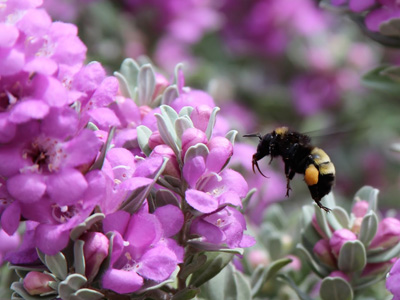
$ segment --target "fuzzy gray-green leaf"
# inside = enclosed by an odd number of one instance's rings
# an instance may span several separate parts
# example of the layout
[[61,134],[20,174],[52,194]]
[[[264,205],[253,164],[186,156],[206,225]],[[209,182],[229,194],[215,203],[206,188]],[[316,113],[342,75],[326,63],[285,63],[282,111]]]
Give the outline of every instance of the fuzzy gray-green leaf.
[[231,142],[232,146],[234,145],[236,137],[238,133],[238,131],[236,130],[231,130],[225,135],[225,139],[226,138]]
[[329,238],[332,236],[332,232],[327,221],[327,219],[326,212],[319,208],[317,204],[314,203],[314,208],[316,219],[318,225],[321,229],[325,236],[324,238]]
[[374,211],[370,210],[364,217],[361,224],[359,236],[359,240],[363,243],[366,249],[367,249],[370,243],[375,236],[377,232],[378,226],[378,219]]
[[183,117],[178,117],[175,122],[175,130],[179,138],[177,140],[178,143],[181,147],[181,140],[180,138],[185,130],[189,128],[194,128],[192,120],[187,116],[181,116]]
[[314,300],[306,294],[306,293],[301,290],[300,289],[297,285],[288,275],[284,274],[279,274],[278,273],[277,278],[279,281],[287,283],[296,293],[301,300]]
[[163,94],[161,102],[164,105],[170,105],[173,101],[179,97],[179,93],[176,85],[171,85],[166,88]]
[[96,223],[102,221],[105,217],[105,215],[101,213],[95,213],[87,218],[85,221],[78,225],[72,230],[70,234],[70,238],[74,241],[78,239],[83,233],[89,229]]
[[85,260],[83,248],[85,243],[83,240],[79,240],[79,239],[75,241],[74,246],[74,268],[76,273],[83,275],[85,275]]
[[238,271],[230,264],[226,267],[217,275],[202,286],[201,289],[200,297],[209,300],[231,299],[234,300],[246,300],[251,299],[251,294],[250,285],[248,281],[243,274]]
[[385,249],[377,253],[372,255],[368,255],[367,261],[369,262],[367,263],[377,263],[384,262],[388,261],[393,258],[400,255],[400,243],[397,243],[396,245],[388,249]]
[[336,218],[337,222],[341,225],[342,228],[344,228],[348,229],[350,225],[350,219],[347,213],[342,207],[338,206],[333,208],[332,209],[332,215]]
[[136,128],[137,134],[137,138],[139,146],[143,153],[147,156],[149,156],[152,150],[151,149],[149,146],[149,139],[152,134],[152,131],[147,127],[143,125],[141,125]]
[[349,283],[343,279],[339,277],[327,277],[321,282],[320,292],[320,296],[322,300],[353,300],[353,291]]
[[338,266],[341,271],[346,272],[354,272],[361,271],[365,266],[367,261],[366,256],[366,251],[364,245],[358,240],[351,240],[353,241],[348,241],[343,244],[340,250],[338,261]]
[[377,199],[379,192],[380,191],[370,186],[365,186],[360,189],[357,192],[354,197],[355,201],[363,200],[368,201],[369,205],[368,211],[369,210],[371,210],[376,211],[377,207],[377,203],[378,199]]
[[197,287],[199,287],[206,282],[218,274],[232,259],[234,255],[229,253],[210,252],[206,252],[207,260],[205,264],[201,268],[195,272],[193,274],[190,281],[190,285]]
[[68,271],[67,262],[64,255],[60,252],[56,254],[51,256],[49,255],[45,255],[45,261],[46,265],[52,273],[60,279],[64,279],[68,276]]
[[155,89],[156,84],[156,80],[155,73],[152,66],[150,64],[146,64],[142,66],[141,66],[139,71],[138,78],[138,84],[137,82],[138,88],[138,99],[139,105],[149,105],[151,102]]
[[71,295],[70,300],[96,300],[101,299],[105,296],[103,294],[95,290],[84,288],[82,289],[80,289]]
[[206,158],[209,152],[207,146],[201,143],[196,144],[196,145],[189,147],[185,154],[184,160],[184,164],[188,159],[195,157],[196,156],[201,156],[205,158]]
[[259,291],[264,284],[266,282],[272,278],[278,271],[291,262],[293,261],[289,258],[286,258],[275,261],[267,266],[258,266],[254,272],[252,274],[251,278],[252,296],[255,296]]
[[296,249],[300,254],[302,254],[311,268],[318,276],[323,277],[327,276],[329,273],[327,269],[316,263],[312,256],[302,244],[297,244]]
[[210,118],[207,127],[206,131],[205,131],[207,139],[210,140],[216,120],[216,116],[218,112],[221,109],[218,107],[214,107],[210,116]]

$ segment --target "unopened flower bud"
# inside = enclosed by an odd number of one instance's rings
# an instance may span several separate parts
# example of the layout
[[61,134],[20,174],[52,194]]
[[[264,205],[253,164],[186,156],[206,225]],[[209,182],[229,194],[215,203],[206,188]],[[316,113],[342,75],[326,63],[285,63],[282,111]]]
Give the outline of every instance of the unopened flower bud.
[[370,245],[370,248],[375,248],[379,247],[388,248],[392,247],[400,242],[400,220],[393,218],[384,218],[379,224],[377,233]]
[[53,277],[47,274],[35,271],[30,271],[25,277],[23,281],[23,285],[26,291],[31,295],[39,295],[43,293],[49,292],[53,290],[49,285],[49,282],[54,281]]
[[320,239],[314,246],[313,251],[317,257],[318,257],[321,262],[330,267],[335,268],[336,266],[336,260],[333,254],[332,254],[330,245],[329,241],[325,239]]
[[196,107],[195,107],[191,113],[190,117],[195,127],[205,132],[207,128],[212,111],[211,107],[207,105],[200,105]]
[[182,142],[182,149],[183,153],[182,154],[184,158],[184,156],[189,147],[193,146],[199,143],[207,144],[207,138],[204,132],[196,128],[189,128],[184,131],[181,138]]
[[169,84],[168,80],[165,77],[165,76],[159,73],[156,73],[156,84],[152,99],[156,99],[159,94],[160,96]]
[[260,265],[267,266],[270,262],[266,252],[259,249],[250,249],[249,251],[248,258],[249,264],[254,268],[255,268]]
[[85,242],[84,246],[85,266],[85,275],[89,281],[93,280],[97,274],[101,265],[106,257],[108,256],[109,241],[107,237],[103,234],[99,232],[86,232],[81,239]]
[[159,145],[154,148],[150,155],[150,157],[157,156],[165,157],[169,158],[167,163],[163,174],[165,175],[169,175],[178,178],[180,178],[180,170],[175,153],[174,152],[170,147],[164,144],[163,145]]
[[361,201],[356,201],[352,209],[352,212],[356,218],[363,218],[367,212],[368,210],[369,204],[368,202],[364,200],[359,200]]
[[151,134],[151,135],[148,142],[150,149],[154,149],[156,146],[160,145],[165,144],[159,132],[160,131],[156,131]]
[[357,238],[355,234],[351,231],[347,229],[343,228],[335,231],[330,239],[329,243],[333,253],[337,257],[339,256],[340,250],[344,243],[351,240],[356,240]]
[[349,276],[341,271],[334,271],[329,274],[329,277],[339,277],[349,282],[350,282],[350,280]]
[[139,108],[141,119],[143,119],[148,113],[152,111],[152,108],[146,105],[142,105],[144,106],[140,106]]
[[214,137],[208,142],[207,146],[209,150],[209,154],[207,157],[207,161],[206,163],[208,170],[219,173],[233,153],[233,147],[230,141],[224,137]]

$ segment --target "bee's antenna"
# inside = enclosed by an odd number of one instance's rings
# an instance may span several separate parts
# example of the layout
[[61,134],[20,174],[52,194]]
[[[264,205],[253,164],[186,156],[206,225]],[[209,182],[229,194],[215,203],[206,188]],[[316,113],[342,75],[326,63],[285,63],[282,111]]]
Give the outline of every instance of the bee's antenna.
[[253,134],[247,134],[242,136],[245,137],[257,137],[261,140],[262,139],[262,135],[259,133],[255,133]]

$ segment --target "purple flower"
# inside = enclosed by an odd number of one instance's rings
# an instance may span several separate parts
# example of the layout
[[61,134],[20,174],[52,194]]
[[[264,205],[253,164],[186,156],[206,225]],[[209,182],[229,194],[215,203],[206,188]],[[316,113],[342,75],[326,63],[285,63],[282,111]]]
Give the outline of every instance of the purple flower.
[[390,271],[386,280],[386,287],[394,296],[393,300],[399,300],[400,298],[400,283],[399,285],[400,279],[400,260],[397,260]]
[[400,220],[393,218],[386,218],[380,221],[378,225],[378,229],[377,233],[372,241],[371,240],[370,248],[376,248],[380,247],[385,248],[390,248],[399,243],[400,239]]
[[0,266],[3,262],[3,259],[6,254],[11,252],[17,249],[21,242],[21,238],[19,234],[17,232],[10,236],[4,230],[0,229],[0,242],[1,240],[0,247]]
[[331,248],[329,241],[325,239],[321,239],[314,245],[313,250],[313,251],[320,261],[321,261],[326,265],[332,268],[336,268],[336,259],[333,254]]
[[246,228],[246,223],[244,217],[237,209],[227,206],[219,211],[196,218],[192,223],[190,230],[190,233],[201,237],[202,242],[223,246],[224,244],[230,248],[245,247],[250,247],[255,244],[255,240],[251,237],[243,233]]
[[[178,263],[182,262],[183,256],[182,248],[176,244],[176,242],[168,237],[177,233],[183,225],[183,215],[179,208],[169,205],[165,207],[158,208],[154,214],[150,214],[144,209],[137,213],[131,216],[126,212],[119,211],[106,217],[103,224],[104,232],[115,231],[111,256],[110,268],[104,274],[102,278],[102,286],[106,288],[122,294],[135,292],[141,288],[145,280],[151,280],[156,282],[160,282],[167,279],[176,268]],[[167,220],[174,220],[173,224]],[[163,226],[167,225],[163,230]]]
[[351,231],[347,229],[343,228],[335,231],[329,241],[329,244],[332,249],[333,254],[338,258],[341,248],[345,242],[358,239],[357,238],[357,236]]

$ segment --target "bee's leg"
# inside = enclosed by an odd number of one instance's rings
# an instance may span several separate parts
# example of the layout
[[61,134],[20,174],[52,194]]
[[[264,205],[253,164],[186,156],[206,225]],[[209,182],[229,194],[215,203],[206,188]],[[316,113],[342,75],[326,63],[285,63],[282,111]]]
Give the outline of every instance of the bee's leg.
[[316,199],[315,201],[319,207],[327,212],[329,212],[332,210],[330,209],[329,208],[324,206],[324,205],[321,204],[320,200],[317,201]]
[[289,197],[289,192],[291,189],[290,185],[290,181],[292,180],[295,175],[295,171],[289,168],[288,164],[285,164],[285,171],[287,183],[286,189],[287,187],[286,197]]

